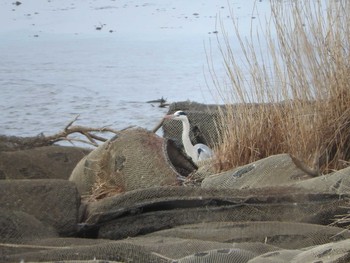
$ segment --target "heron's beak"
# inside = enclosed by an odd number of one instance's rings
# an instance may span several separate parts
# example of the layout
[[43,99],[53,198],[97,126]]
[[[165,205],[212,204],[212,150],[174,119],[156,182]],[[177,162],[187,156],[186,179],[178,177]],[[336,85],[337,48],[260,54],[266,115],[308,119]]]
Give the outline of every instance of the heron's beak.
[[166,115],[165,114],[164,119],[173,119],[174,115]]

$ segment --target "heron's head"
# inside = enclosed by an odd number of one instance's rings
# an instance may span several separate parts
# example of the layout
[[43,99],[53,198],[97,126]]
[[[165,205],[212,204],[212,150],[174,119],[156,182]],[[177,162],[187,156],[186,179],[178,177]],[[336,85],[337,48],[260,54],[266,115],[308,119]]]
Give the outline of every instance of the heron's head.
[[180,120],[186,120],[187,118],[187,114],[183,111],[176,111],[175,113],[170,115],[167,115],[163,118],[167,119]]

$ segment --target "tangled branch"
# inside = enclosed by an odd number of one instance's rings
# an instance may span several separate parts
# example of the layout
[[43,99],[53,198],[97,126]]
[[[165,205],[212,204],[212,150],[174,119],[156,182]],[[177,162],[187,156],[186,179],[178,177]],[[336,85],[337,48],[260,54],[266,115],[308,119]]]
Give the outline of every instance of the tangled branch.
[[[67,124],[63,130],[55,134],[47,136],[41,134],[37,136],[31,137],[4,136],[0,136],[0,150],[20,150],[29,149],[37,147],[48,146],[60,141],[78,142],[88,144],[97,147],[99,142],[104,142],[108,140],[107,138],[98,135],[95,133],[102,133],[106,132],[113,133],[118,135],[120,131],[107,127],[98,128],[86,127],[78,125],[73,125],[76,120],[78,119],[79,115]],[[69,135],[76,133],[83,135],[84,139],[70,138]],[[123,130],[130,128],[129,126]]]

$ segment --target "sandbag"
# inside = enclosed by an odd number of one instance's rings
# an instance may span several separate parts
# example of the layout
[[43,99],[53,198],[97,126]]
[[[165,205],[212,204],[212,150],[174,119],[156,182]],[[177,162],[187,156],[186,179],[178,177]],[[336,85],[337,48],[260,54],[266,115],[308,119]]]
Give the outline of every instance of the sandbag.
[[335,215],[345,214],[347,209],[343,206],[347,204],[346,197],[335,194],[306,192],[292,188],[282,187],[271,189],[247,189],[243,190],[227,189],[204,189],[192,187],[160,187],[131,191],[117,196],[104,199],[87,205],[84,223],[91,226],[99,226],[98,234],[100,238],[119,239],[171,228],[181,225],[203,222],[232,221],[236,222],[247,221],[278,221],[299,222],[319,224],[332,224]]
[[281,154],[268,157],[246,165],[218,174],[211,175],[204,179],[201,185],[204,188],[215,188],[222,189],[226,188],[235,189],[242,189],[257,188],[270,187],[282,185],[291,184],[302,181],[309,178],[305,173],[296,166],[291,157],[287,154]]
[[25,243],[31,240],[36,239],[46,238],[53,237],[57,237],[58,235],[54,228],[48,225],[41,222],[35,217],[24,212],[12,210],[0,209],[0,243]]
[[78,217],[78,212],[80,204],[80,197],[74,184],[66,180],[61,180],[51,179],[47,180],[43,179],[38,179],[36,180],[0,180],[0,208],[10,210],[21,211],[34,216],[36,218],[42,222],[55,228],[59,234],[64,235],[75,233],[77,229]]
[[[200,240],[205,241],[235,244],[236,245],[244,243],[245,245],[244,249],[249,250],[246,244],[263,244],[284,249],[301,249],[308,247],[346,239],[350,239],[350,231],[342,228],[315,224],[296,222],[264,221],[247,221],[231,222],[226,221],[222,222],[213,222],[183,225],[172,228],[151,233],[146,236],[150,237],[152,236],[156,237],[171,238],[169,237],[193,240]],[[259,253],[266,252],[256,248],[251,247],[255,251],[259,250]]]
[[68,179],[76,164],[86,155],[90,152],[90,150],[76,147],[52,146],[44,146],[46,147],[32,148],[34,149],[4,152],[0,152],[0,179]]
[[295,187],[310,190],[308,191],[328,192],[332,192],[336,193],[340,195],[345,194],[350,194],[350,166],[341,170],[336,171],[332,173],[320,176],[306,180],[293,183],[292,185]]
[[157,186],[172,185],[179,185],[178,178],[191,172],[196,168],[187,160],[183,158],[184,167],[187,167],[186,174],[179,174],[185,170],[177,170],[170,160],[167,153],[169,144],[164,143],[164,139],[144,129],[139,128],[135,129],[126,130],[100,146],[80,161],[72,173],[69,180],[75,182],[81,195],[90,195],[94,192],[95,196],[98,191],[99,187],[108,186],[113,194],[117,194],[137,189]]

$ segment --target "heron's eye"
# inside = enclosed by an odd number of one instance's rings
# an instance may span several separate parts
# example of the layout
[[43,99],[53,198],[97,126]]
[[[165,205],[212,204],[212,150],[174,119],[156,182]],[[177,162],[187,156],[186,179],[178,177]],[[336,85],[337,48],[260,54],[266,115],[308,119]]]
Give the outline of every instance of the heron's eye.
[[182,111],[180,111],[180,113],[179,111],[177,115],[179,116],[184,115],[182,116],[186,116],[186,113]]

